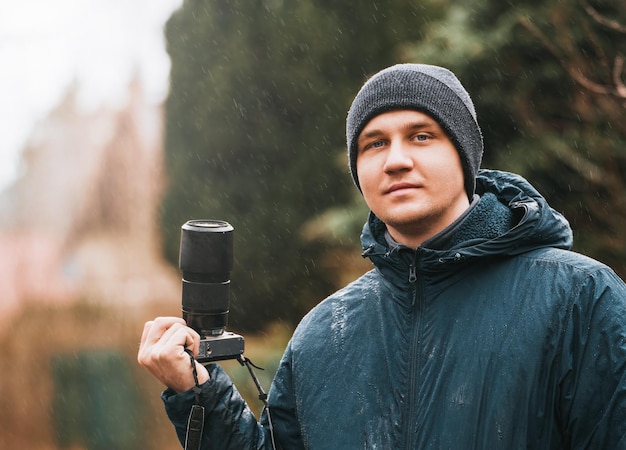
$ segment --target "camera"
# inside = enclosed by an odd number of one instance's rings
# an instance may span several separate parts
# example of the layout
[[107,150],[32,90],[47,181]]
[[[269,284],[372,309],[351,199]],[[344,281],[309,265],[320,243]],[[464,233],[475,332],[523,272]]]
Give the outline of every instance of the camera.
[[230,284],[230,275],[233,265],[233,236],[234,228],[227,222],[219,220],[190,220],[181,226],[179,265],[182,272],[182,315],[188,326],[201,335],[200,350],[197,359],[200,363],[240,358],[244,351],[244,337],[226,330],[229,308]]

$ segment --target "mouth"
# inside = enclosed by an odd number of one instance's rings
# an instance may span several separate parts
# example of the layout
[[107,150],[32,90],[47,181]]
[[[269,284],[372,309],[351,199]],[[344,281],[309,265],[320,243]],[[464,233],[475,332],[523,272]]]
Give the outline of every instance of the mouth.
[[416,189],[420,187],[418,185],[406,182],[401,182],[403,183],[397,183],[393,184],[383,192],[386,194],[389,194],[400,191],[411,189]]

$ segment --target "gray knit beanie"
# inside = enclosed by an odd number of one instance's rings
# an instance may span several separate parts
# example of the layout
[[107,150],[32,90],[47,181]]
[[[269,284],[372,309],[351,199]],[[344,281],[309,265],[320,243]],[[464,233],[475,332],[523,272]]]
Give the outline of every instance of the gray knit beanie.
[[475,178],[481,163],[483,148],[482,134],[477,121],[475,109],[469,95],[454,74],[449,70],[436,66],[420,64],[398,64],[378,72],[365,83],[353,101],[347,116],[346,132],[350,170],[355,184],[360,189],[356,166],[358,149],[357,142],[360,133],[371,119],[384,112],[401,109],[410,109],[426,113],[435,119],[445,131],[459,153],[465,177],[465,188],[470,200],[473,196],[475,188]]

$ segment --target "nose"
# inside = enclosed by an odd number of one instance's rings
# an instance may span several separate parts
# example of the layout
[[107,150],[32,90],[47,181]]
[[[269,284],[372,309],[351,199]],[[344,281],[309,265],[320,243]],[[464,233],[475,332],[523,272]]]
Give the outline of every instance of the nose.
[[413,161],[410,155],[409,149],[400,141],[392,141],[389,146],[383,170],[388,173],[412,169],[413,165]]

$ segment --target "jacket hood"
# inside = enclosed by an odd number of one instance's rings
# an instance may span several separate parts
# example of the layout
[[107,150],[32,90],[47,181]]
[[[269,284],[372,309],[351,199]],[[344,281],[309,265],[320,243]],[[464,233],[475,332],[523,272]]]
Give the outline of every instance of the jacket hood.
[[[427,241],[416,250],[401,246],[391,248],[385,238],[386,225],[371,212],[360,239],[364,250],[363,257],[369,257],[378,266],[384,260],[387,264],[405,266],[412,263],[422,272],[434,272],[442,270],[447,263],[467,263],[485,257],[518,255],[535,249],[547,247],[570,249],[573,243],[572,231],[566,219],[559,213],[551,208],[543,196],[522,177],[515,174],[501,171],[481,169],[477,176],[476,192],[480,197],[478,205],[472,209],[462,223],[456,227],[449,245],[442,249],[429,248],[429,244],[436,236]],[[438,236],[447,232],[443,230]]]

